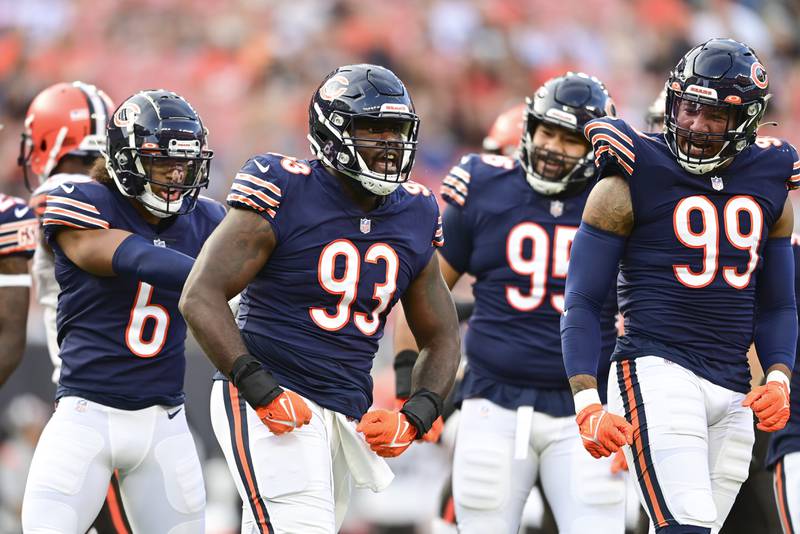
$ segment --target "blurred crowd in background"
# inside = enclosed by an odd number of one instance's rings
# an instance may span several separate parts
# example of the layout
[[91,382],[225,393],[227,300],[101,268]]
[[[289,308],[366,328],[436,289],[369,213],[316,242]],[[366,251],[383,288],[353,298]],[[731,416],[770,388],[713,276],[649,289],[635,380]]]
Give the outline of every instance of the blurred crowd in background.
[[[800,2],[793,0],[441,0],[110,0],[0,0],[0,155],[0,191],[26,197],[16,160],[25,112],[32,97],[54,82],[78,80],[98,85],[118,103],[132,93],[145,88],[164,88],[180,93],[196,107],[210,132],[211,147],[215,152],[209,196],[223,200],[235,172],[253,154],[270,151],[303,158],[310,157],[306,136],[308,99],[327,72],[342,64],[364,62],[381,64],[395,71],[407,84],[421,118],[420,144],[414,178],[438,190],[438,181],[462,154],[479,150],[485,133],[499,112],[521,102],[547,79],[568,70],[588,72],[604,81],[617,104],[618,114],[636,127],[644,126],[645,111],[663,86],[669,70],[690,47],[711,37],[730,37],[752,45],[767,68],[773,97],[765,119],[779,124],[762,128],[761,134],[783,137],[800,146]],[[0,534],[21,495],[32,448],[51,409],[39,396],[16,397],[17,405],[5,405],[4,433],[8,437],[0,449]],[[394,469],[402,474],[392,491],[402,491],[406,483],[416,498],[429,489],[429,507],[417,513],[431,516],[442,472],[432,477],[424,462],[446,462],[433,452],[421,450]],[[223,464],[206,463],[210,502],[223,502],[216,525],[234,525],[235,490],[223,484],[229,478]],[[382,511],[381,502],[398,502],[391,493],[381,501],[355,497],[350,532],[366,532],[362,519]],[[187,390],[207,391],[210,372],[199,353],[190,358]],[[208,439],[207,403],[190,408],[201,435]],[[29,329],[30,343],[41,344],[45,336],[34,304]],[[20,370],[13,379],[15,392],[25,391],[33,371]],[[45,385],[50,377],[49,360],[43,355],[35,374]],[[389,349],[383,346],[376,369],[388,373]],[[204,377],[199,385],[190,381],[192,373]],[[409,510],[390,507],[408,520]],[[409,472],[428,474],[416,480]],[[376,381],[392,384],[385,376]]]

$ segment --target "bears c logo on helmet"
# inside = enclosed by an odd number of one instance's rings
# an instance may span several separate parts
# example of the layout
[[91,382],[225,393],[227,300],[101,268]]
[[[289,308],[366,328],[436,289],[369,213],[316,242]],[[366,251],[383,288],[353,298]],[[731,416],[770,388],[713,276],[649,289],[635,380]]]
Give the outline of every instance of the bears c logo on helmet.
[[336,75],[326,81],[324,85],[320,88],[319,95],[323,100],[332,101],[345,93],[349,84],[349,80],[345,77],[341,75]]
[[121,106],[114,115],[113,119],[115,125],[121,128],[127,128],[134,124],[137,117],[141,114],[141,110],[138,105],[132,102],[128,102]]
[[760,62],[754,62],[751,67],[751,77],[754,83],[758,88],[763,89],[768,86],[768,78],[766,70]]

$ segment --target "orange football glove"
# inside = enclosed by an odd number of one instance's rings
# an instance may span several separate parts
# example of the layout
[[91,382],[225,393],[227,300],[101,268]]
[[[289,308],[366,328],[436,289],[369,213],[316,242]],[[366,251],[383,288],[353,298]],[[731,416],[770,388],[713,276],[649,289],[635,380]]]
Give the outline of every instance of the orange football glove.
[[781,381],[769,381],[764,385],[754,388],[743,400],[742,405],[751,408],[759,420],[757,428],[766,432],[774,432],[784,428],[790,417],[790,394],[787,384]]
[[256,412],[262,421],[270,430],[274,435],[280,435],[300,427],[310,422],[312,415],[311,411],[303,399],[297,394],[291,391],[284,391],[266,406],[260,406],[256,408]]
[[633,427],[622,417],[609,413],[599,404],[591,404],[581,410],[576,417],[584,447],[594,458],[606,457],[617,451],[621,446],[632,443],[633,435]]
[[[444,421],[442,416],[439,416],[434,422],[430,430],[423,435],[422,440],[431,443],[437,443],[439,440],[444,428]],[[408,398],[395,398],[395,410],[400,411]]]
[[374,410],[363,415],[356,428],[357,431],[363,433],[372,450],[382,457],[396,457],[403,453],[411,444],[416,437],[417,431],[415,427],[409,423],[404,414],[397,411],[381,410]]
[[623,471],[628,471],[628,466],[626,458],[623,451],[620,448],[615,454],[612,460],[611,469],[612,476]]

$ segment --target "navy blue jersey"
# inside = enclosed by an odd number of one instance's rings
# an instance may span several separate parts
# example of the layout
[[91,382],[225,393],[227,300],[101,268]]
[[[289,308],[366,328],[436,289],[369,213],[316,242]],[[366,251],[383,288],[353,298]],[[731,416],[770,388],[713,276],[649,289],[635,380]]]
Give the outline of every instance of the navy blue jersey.
[[371,363],[381,338],[387,314],[430,260],[436,247],[443,242],[441,222],[435,198],[427,188],[410,181],[386,196],[377,208],[365,213],[349,198],[338,181],[319,160],[303,161],[274,154],[264,154],[247,161],[235,178],[227,201],[233,208],[253,210],[271,224],[277,244],[267,263],[242,293],[237,320],[248,348],[276,377],[280,384],[328,408],[359,419],[372,403]]
[[38,222],[34,213],[22,199],[0,193],[0,259],[12,255],[21,255],[28,258],[32,257],[36,247],[37,241]]
[[57,323],[62,369],[56,396],[76,395],[116,408],[132,410],[159,404],[173,406],[183,403],[186,324],[178,310],[179,292],[156,287],[129,277],[99,277],[88,273],[71,262],[60,248],[55,238],[58,231],[65,228],[90,230],[116,228],[140,235],[157,245],[173,249],[193,257],[197,256],[205,240],[224,216],[225,208],[218,202],[201,197],[195,210],[186,215],[164,220],[156,227],[149,225],[115,186],[95,182],[77,183],[65,182],[48,194],[42,222],[45,235],[55,254],[55,275],[61,289],[58,300]]
[[618,287],[619,306],[625,322],[625,335],[619,339],[614,358],[623,359],[647,355],[657,355],[675,362],[718,385],[740,392],[748,392],[750,375],[746,354],[753,339],[756,280],[761,266],[760,255],[770,229],[782,213],[787,196],[787,187],[800,181],[800,163],[795,149],[787,142],[773,138],[762,138],[739,154],[729,166],[715,173],[699,176],[688,173],[679,165],[665,143],[663,134],[641,134],[621,120],[604,118],[589,122],[584,131],[592,143],[602,175],[619,174],[628,180],[632,199],[634,226],[621,260]]
[[[767,458],[767,464],[770,468],[781,458],[787,454],[800,451],[800,336],[796,351],[796,358],[790,386],[791,412],[790,418],[785,428],[772,434],[770,441]],[[800,303],[800,235],[792,235],[792,246],[795,262],[795,285],[794,289],[796,300]],[[800,308],[797,315],[800,322]]]
[[[462,398],[481,396],[509,408],[533,403],[540,410],[557,416],[573,414],[572,398],[562,358],[560,335],[560,316],[563,311],[565,282],[571,245],[577,230],[590,187],[578,195],[558,198],[540,195],[529,185],[517,160],[501,156],[472,154],[464,157],[443,180],[441,193],[448,206],[443,217],[447,242],[440,253],[457,272],[473,274],[475,303],[465,340],[469,369],[462,388]],[[612,293],[603,312],[602,327],[604,357],[598,370],[603,396],[616,335],[615,322],[616,307]],[[541,389],[558,390],[558,401],[549,403],[542,396]]]

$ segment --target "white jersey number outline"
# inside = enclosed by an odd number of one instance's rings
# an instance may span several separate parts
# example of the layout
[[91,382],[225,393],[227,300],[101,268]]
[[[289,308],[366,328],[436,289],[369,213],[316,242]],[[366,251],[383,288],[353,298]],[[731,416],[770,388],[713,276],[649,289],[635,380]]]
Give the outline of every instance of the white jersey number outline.
[[[719,270],[719,254],[720,224],[718,212],[714,204],[704,195],[685,197],[676,205],[673,215],[673,224],[676,237],[685,247],[703,250],[702,270],[694,272],[688,264],[673,265],[673,271],[676,278],[682,285],[692,288],[703,288],[712,283]],[[758,249],[763,229],[763,213],[758,203],[750,196],[734,196],[728,200],[723,210],[723,225],[726,239],[735,248],[748,251],[749,259],[744,272],[739,272],[735,266],[722,266],[723,278],[727,284],[736,289],[744,289],[749,285],[752,274],[758,263]],[[690,220],[692,212],[697,212],[702,222],[701,229],[697,233],[691,229]],[[750,231],[743,234],[740,222],[740,215],[744,211],[750,218]]]
[[[309,309],[309,314],[316,325],[327,331],[337,331],[345,327],[351,319],[351,305],[357,298],[358,287],[361,271],[361,261],[358,249],[351,241],[344,239],[331,242],[321,252],[318,263],[318,280],[321,287],[330,294],[341,295],[334,314],[329,314],[325,307],[313,307]],[[381,260],[386,268],[386,277],[384,282],[375,284],[373,298],[379,303],[370,313],[356,312],[352,314],[353,323],[364,335],[371,336],[376,333],[380,325],[380,315],[386,311],[397,288],[397,280],[399,272],[399,258],[393,248],[384,243],[375,243],[369,247],[364,256],[364,262],[376,264]],[[335,275],[335,267],[338,256],[344,259],[344,270],[340,278]]]

